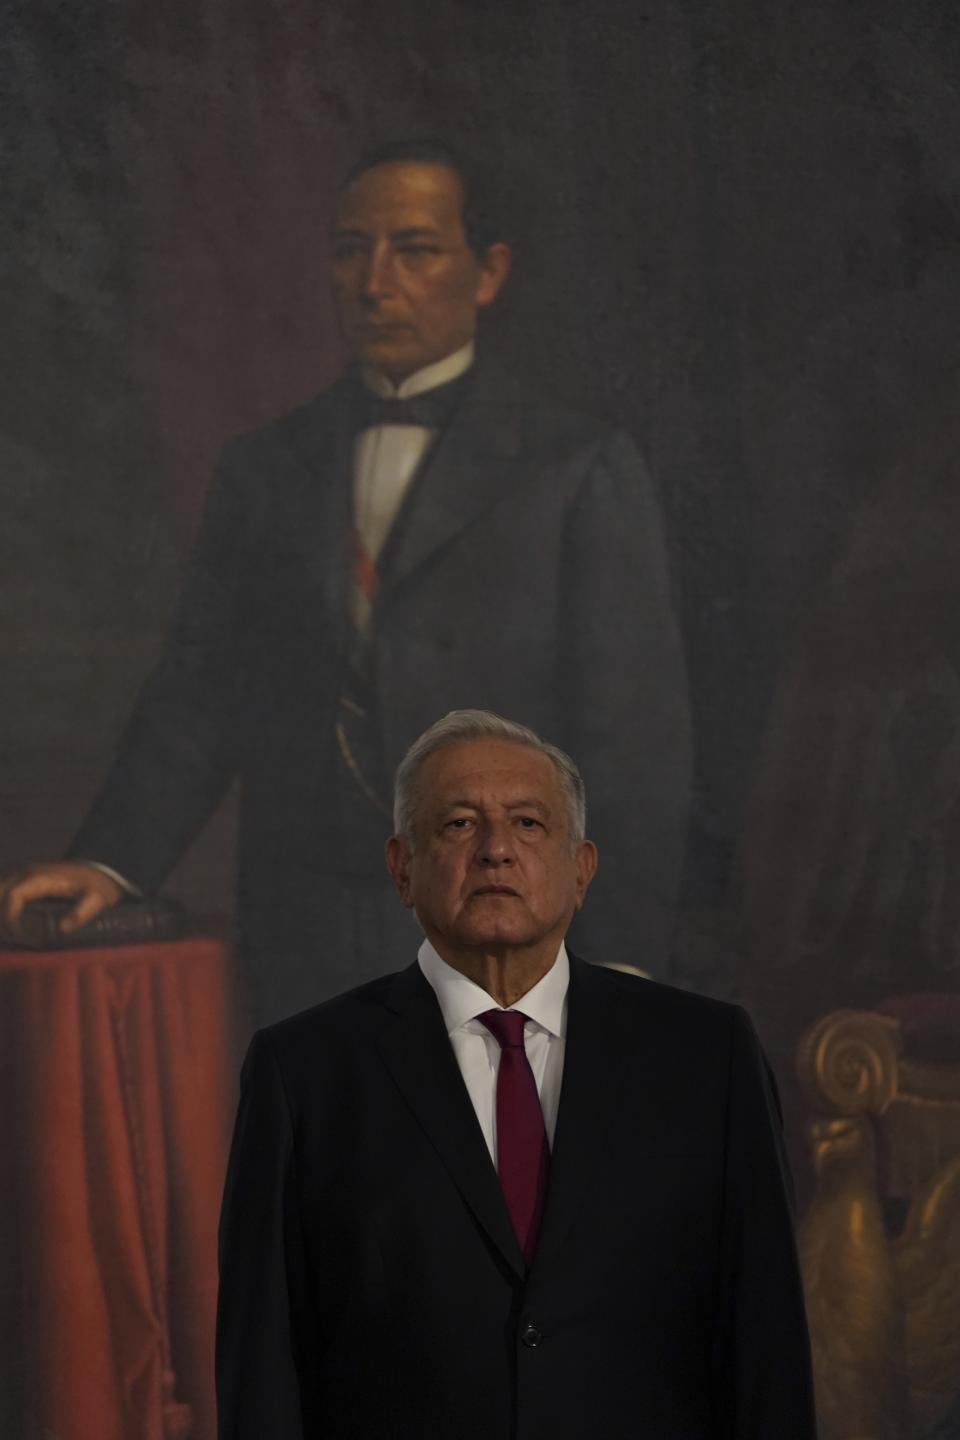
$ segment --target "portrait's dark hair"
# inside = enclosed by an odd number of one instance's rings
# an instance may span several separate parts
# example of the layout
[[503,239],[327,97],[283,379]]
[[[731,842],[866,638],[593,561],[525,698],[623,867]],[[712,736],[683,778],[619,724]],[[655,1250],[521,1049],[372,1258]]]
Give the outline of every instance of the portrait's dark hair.
[[492,244],[503,239],[496,203],[489,185],[473,163],[444,141],[427,138],[392,141],[368,150],[350,169],[339,187],[341,195],[363,174],[381,165],[389,163],[415,163],[441,165],[453,171],[460,183],[463,198],[462,220],[467,243],[478,258],[484,255]]

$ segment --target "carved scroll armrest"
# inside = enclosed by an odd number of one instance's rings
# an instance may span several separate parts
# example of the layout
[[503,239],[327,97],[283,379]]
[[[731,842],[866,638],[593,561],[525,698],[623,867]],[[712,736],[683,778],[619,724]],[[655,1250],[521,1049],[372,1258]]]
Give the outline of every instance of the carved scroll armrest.
[[797,1051],[797,1075],[810,1107],[821,1115],[852,1117],[866,1115],[881,1116],[898,1093],[898,1074],[902,1044],[900,1025],[898,1019],[873,1012],[843,1009],[834,1011],[819,1020],[804,1033]]

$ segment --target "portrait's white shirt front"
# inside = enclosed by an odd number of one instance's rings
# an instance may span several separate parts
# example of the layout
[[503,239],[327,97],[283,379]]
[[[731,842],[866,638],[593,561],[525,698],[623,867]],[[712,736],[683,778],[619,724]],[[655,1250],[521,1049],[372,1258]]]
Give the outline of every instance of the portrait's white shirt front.
[[[354,449],[354,512],[356,525],[368,556],[376,561],[415,472],[435,436],[435,430],[422,426],[381,424],[364,429],[357,437]],[[397,387],[377,371],[367,367],[361,370],[362,382],[376,394],[386,398],[407,399],[453,381],[469,369],[474,359],[474,345],[472,341],[459,350],[407,377]]]
[[[421,969],[437,996],[447,1033],[489,1151],[496,1165],[496,1081],[500,1052],[498,1041],[477,1017],[486,1011],[503,1008],[481,987],[446,963],[429,941],[424,941],[417,956]],[[548,1141],[552,1150],[562,1081],[566,1029],[569,961],[563,942],[551,969],[509,1009],[521,1011],[527,1018],[524,1030],[525,1048],[539,1093]]]

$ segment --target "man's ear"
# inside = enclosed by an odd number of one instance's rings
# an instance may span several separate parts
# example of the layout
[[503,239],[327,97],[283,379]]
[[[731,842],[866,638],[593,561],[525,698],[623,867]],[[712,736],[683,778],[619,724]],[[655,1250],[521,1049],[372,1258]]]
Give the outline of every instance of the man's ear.
[[408,908],[414,908],[410,882],[410,861],[412,853],[408,838],[402,835],[394,835],[386,843],[386,865],[402,902]]
[[483,308],[491,304],[496,297],[509,274],[512,264],[512,252],[505,242],[496,242],[490,246],[480,261],[475,298],[477,308]]
[[583,904],[587,890],[596,872],[598,861],[597,849],[593,842],[585,840],[578,843],[576,851],[576,861],[577,893],[576,910],[579,911]]

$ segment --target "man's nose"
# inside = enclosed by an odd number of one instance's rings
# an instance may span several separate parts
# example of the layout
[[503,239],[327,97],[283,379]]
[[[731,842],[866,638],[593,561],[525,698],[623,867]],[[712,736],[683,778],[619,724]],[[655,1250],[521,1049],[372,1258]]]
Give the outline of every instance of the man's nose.
[[480,830],[477,858],[480,863],[488,866],[513,864],[515,857],[512,834],[508,822],[488,821]]
[[376,246],[369,254],[365,270],[362,277],[361,292],[363,298],[375,303],[389,294],[392,287],[392,260],[388,251]]

